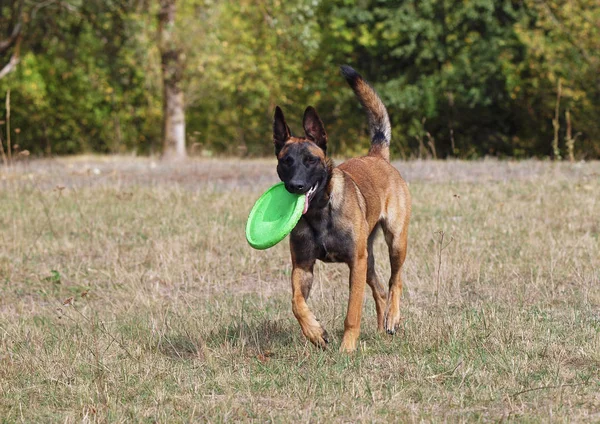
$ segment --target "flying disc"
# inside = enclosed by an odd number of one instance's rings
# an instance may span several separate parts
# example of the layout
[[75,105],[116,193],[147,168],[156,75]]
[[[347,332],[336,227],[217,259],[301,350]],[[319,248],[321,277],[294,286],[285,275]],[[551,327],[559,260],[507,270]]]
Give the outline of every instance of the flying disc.
[[246,227],[246,239],[251,246],[256,249],[266,249],[275,245],[285,238],[292,230],[296,225],[302,215],[306,196],[303,194],[293,194],[288,192],[282,181],[268,189],[255,203],[249,215]]

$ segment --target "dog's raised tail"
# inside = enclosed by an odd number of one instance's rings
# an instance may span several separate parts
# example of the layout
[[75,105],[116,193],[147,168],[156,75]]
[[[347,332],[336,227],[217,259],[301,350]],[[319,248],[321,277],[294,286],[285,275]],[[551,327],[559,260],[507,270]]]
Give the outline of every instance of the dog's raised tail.
[[341,71],[367,113],[371,143],[371,147],[369,151],[369,155],[376,156],[380,156],[389,162],[389,149],[391,137],[391,127],[387,111],[383,103],[375,91],[360,74],[351,67],[347,65],[342,65]]

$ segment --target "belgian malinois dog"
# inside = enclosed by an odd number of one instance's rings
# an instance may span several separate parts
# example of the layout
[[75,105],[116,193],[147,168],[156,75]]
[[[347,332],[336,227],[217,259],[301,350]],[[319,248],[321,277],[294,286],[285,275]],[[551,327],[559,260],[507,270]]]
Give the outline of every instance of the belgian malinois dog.
[[[273,137],[276,155],[278,159],[277,172],[289,192],[306,195],[303,215],[291,233],[290,244],[293,267],[292,276],[292,308],[304,334],[314,345],[325,348],[329,341],[328,335],[306,304],[313,281],[313,270],[316,259],[326,262],[345,262],[350,268],[350,295],[340,351],[355,351],[360,329],[365,283],[371,287],[376,306],[379,331],[394,335],[400,323],[400,301],[402,289],[401,271],[407,252],[407,234],[411,209],[411,201],[408,187],[398,171],[389,163],[389,151],[391,128],[386,108],[372,87],[350,66],[342,66],[341,71],[366,111],[370,130],[371,146],[367,156],[351,159],[336,167],[327,156],[327,136],[324,126],[315,109],[309,106],[305,111],[303,119],[304,137],[296,137],[291,134],[281,109],[277,106],[274,114]],[[373,244],[378,228],[382,228],[389,251],[391,270],[388,294],[378,280],[374,267]]]

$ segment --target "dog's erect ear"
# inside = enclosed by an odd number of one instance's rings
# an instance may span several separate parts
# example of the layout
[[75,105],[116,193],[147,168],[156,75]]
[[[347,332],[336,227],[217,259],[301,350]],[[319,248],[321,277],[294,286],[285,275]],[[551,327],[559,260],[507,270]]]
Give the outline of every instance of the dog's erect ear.
[[326,153],[327,135],[325,131],[324,126],[315,109],[310,105],[305,111],[303,121],[303,125],[305,133],[307,138],[314,142]]
[[273,140],[275,148],[276,156],[289,138],[290,138],[291,134],[290,130],[285,121],[283,113],[280,107],[276,106],[274,117],[273,130]]

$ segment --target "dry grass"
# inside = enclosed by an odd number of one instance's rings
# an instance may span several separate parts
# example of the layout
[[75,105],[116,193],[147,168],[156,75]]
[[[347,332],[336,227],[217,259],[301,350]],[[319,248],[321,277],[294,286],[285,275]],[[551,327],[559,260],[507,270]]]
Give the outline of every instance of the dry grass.
[[[600,163],[562,164],[539,162],[413,162],[397,164],[410,184],[414,205],[406,267],[402,333],[394,338],[376,335],[374,304],[367,293],[360,350],[352,356],[337,353],[347,299],[347,267],[320,264],[310,304],[334,339],[333,348],[322,353],[306,343],[291,312],[289,280],[290,266],[287,240],[266,251],[253,251],[245,242],[243,230],[247,214],[255,198],[276,179],[273,161],[193,161],[170,167],[147,159],[86,157],[27,163],[0,171],[0,418],[4,422],[148,421],[153,422],[202,421],[349,422],[486,421],[513,420],[533,422],[563,421],[590,422],[600,420]],[[384,278],[389,271],[380,240],[377,264]]]

